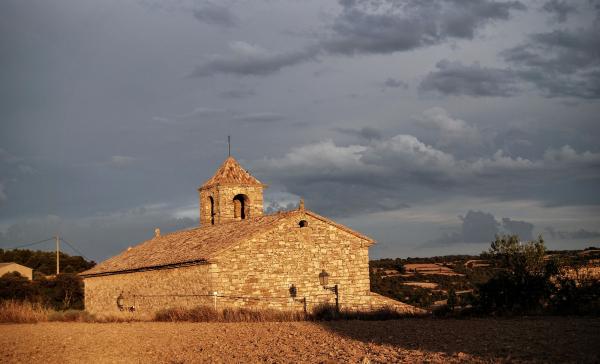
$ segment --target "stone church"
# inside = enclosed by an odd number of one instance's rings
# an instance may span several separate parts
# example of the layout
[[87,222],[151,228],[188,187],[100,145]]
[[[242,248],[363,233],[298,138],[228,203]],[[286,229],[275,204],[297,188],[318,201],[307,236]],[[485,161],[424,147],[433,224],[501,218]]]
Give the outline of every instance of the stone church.
[[163,235],[157,229],[153,238],[134,246],[82,273],[85,289],[85,309],[92,313],[107,314],[128,311],[148,317],[158,310],[169,307],[192,307],[200,305],[211,305],[217,308],[232,307],[262,307],[309,311],[318,304],[326,302],[334,304],[337,296],[340,309],[363,310],[388,306],[410,312],[412,307],[370,292],[368,248],[375,243],[371,238],[304,208],[302,200],[297,210],[265,215],[263,211],[263,190],[267,187],[244,169],[233,157],[228,157],[215,174],[198,189],[200,202],[200,226]]

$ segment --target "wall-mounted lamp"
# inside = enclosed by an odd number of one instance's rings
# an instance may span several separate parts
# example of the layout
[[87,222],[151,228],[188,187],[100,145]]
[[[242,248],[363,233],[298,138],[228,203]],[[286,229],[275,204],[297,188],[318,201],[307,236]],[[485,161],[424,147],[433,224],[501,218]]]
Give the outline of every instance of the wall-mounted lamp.
[[333,286],[327,286],[329,277],[329,274],[323,269],[321,273],[319,275],[319,281],[321,285],[325,289],[332,291],[335,294],[336,312],[339,313],[339,294],[338,285],[336,284]]
[[117,306],[121,312],[122,311],[124,310],[124,301],[123,292],[121,292],[117,298],[116,304],[117,302]]

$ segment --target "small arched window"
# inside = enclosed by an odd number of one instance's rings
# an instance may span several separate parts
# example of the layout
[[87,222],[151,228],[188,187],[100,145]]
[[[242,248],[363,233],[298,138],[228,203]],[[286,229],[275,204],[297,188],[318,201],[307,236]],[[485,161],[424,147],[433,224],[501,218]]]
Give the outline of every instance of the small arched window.
[[301,220],[298,225],[299,225],[300,228],[303,228],[308,226],[308,222],[305,220]]

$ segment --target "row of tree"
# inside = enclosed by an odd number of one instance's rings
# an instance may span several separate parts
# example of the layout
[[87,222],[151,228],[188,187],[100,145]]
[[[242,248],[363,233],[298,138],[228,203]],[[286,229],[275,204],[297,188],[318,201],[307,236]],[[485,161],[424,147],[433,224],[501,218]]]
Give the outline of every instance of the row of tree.
[[76,309],[83,309],[84,305],[84,292],[82,279],[75,274],[69,273],[61,274],[50,279],[43,277],[33,280],[23,277],[18,272],[7,273],[0,277],[0,300],[7,300],[28,301],[34,303],[39,303],[46,307],[49,307],[57,310]]
[[[14,262],[32,268],[36,272],[45,275],[51,275],[56,273],[56,256],[55,252],[50,252],[35,250],[21,249],[5,250],[0,248],[0,262]],[[96,263],[93,261],[89,261],[80,256],[72,256],[61,252],[59,256],[60,260],[61,273],[78,273],[92,268]]]
[[[56,256],[54,252],[36,251],[25,249],[4,250],[0,248],[0,262],[14,262],[34,269],[33,280],[29,280],[18,273],[8,273],[0,277],[0,300],[24,300],[36,303],[59,310],[72,309],[84,309],[84,293],[82,279],[76,274],[94,267],[96,262],[86,260],[80,256],[72,256],[60,252],[60,260],[61,274],[54,276],[56,267]],[[53,276],[48,278],[45,276]]]

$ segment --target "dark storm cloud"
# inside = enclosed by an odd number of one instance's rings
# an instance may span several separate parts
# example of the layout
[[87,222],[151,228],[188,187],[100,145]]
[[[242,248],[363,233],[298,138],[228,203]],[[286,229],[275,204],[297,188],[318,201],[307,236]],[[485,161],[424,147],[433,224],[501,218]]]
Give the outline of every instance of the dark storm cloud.
[[469,210],[464,216],[457,216],[461,222],[460,232],[456,231],[452,232],[446,232],[439,237],[428,242],[427,245],[431,246],[440,245],[447,245],[463,243],[478,244],[493,240],[494,236],[498,234],[500,225],[493,214],[480,211]]
[[525,6],[517,1],[464,1],[454,0],[410,1],[405,4],[375,0],[371,1],[339,1],[343,11],[334,19],[329,34],[322,36],[320,40],[296,51],[286,52],[276,52],[243,42],[236,42],[231,45],[231,53],[227,55],[213,55],[210,59],[196,67],[189,77],[203,77],[219,74],[266,76],[284,68],[315,59],[322,54],[340,54],[344,55],[363,54],[385,54],[409,50],[441,43],[450,39],[472,39],[477,31],[485,25],[498,20],[508,20],[511,10],[524,10]]
[[580,229],[569,231],[561,230],[557,230],[551,227],[546,227],[545,231],[546,230],[552,238],[565,239],[595,239],[600,238],[600,231],[592,231],[580,228]]
[[[0,1],[0,164],[0,232],[22,222],[21,228],[12,227],[11,239],[38,240],[59,231],[66,239],[99,259],[151,236],[156,226],[166,231],[180,226],[178,217],[197,218],[197,185],[208,179],[227,155],[227,135],[233,135],[232,153],[262,181],[271,185],[264,200],[266,209],[282,208],[303,196],[309,209],[334,217],[354,215],[360,230],[380,240],[380,233],[408,244],[433,238],[432,226],[468,210],[492,210],[487,205],[503,201],[502,211],[525,208],[518,216],[531,216],[538,206],[559,206],[541,210],[535,222],[552,227],[557,209],[566,209],[575,222],[559,222],[563,231],[576,231],[580,226],[594,232],[598,219],[582,205],[600,205],[600,160],[595,100],[575,101],[569,106],[519,93],[509,98],[484,99],[444,98],[436,108],[432,99],[416,92],[416,78],[442,70],[429,68],[443,57],[461,61],[464,68],[471,68],[479,55],[527,43],[521,58],[515,53],[506,65],[520,81],[526,77],[566,94],[593,93],[584,85],[593,85],[592,71],[597,70],[592,48],[598,46],[585,30],[578,40],[577,26],[587,30],[594,13],[582,9],[569,15],[560,32],[572,35],[562,43],[585,42],[577,46],[566,46],[558,41],[527,36],[532,33],[553,35],[545,11],[522,12],[520,2],[475,0],[346,1],[340,4],[317,1],[233,1],[177,0],[96,1],[90,0]],[[458,90],[496,90],[484,84],[497,81],[492,75],[478,84],[467,75]],[[230,8],[198,12],[208,3]],[[269,192],[277,188],[283,193],[271,198],[281,206],[268,203]],[[497,93],[511,92],[508,84],[500,82]],[[198,65],[196,78],[182,78]],[[474,202],[464,208],[463,197]],[[531,201],[513,206],[514,200]],[[409,253],[398,247],[394,254]],[[402,80],[412,86],[403,90]],[[169,208],[151,207],[167,203]]]
[[524,241],[533,239],[532,233],[534,225],[528,222],[524,221],[513,220],[509,218],[502,218],[502,223],[498,222],[492,213],[470,210],[463,216],[459,216],[461,222],[460,232],[446,232],[439,237],[428,242],[430,246],[441,245],[446,245],[462,243],[468,243],[477,244],[492,241],[496,235],[503,233],[514,234],[518,235],[520,239]]
[[590,27],[576,30],[555,30],[550,32],[533,34],[529,36],[527,42],[501,52],[501,56],[514,67],[515,71],[521,79],[535,85],[548,97],[575,97],[589,99],[600,99],[600,37],[598,37],[600,28],[597,24]]
[[461,216],[462,224],[462,237],[464,242],[471,243],[482,243],[491,240],[499,231],[499,224],[495,219],[494,215],[480,211],[475,211],[469,210],[465,216]]
[[374,0],[370,1],[340,1],[343,11],[334,21],[332,28],[333,34],[322,42],[322,47],[327,51],[335,54],[390,53],[409,50],[440,43],[449,39],[472,39],[477,31],[490,22],[508,19],[512,10],[524,10],[525,6],[517,1],[462,1],[456,0],[408,1],[404,3]]
[[420,85],[420,89],[426,91],[435,91],[447,95],[464,95],[476,97],[494,96],[507,97],[515,95],[518,91],[517,83],[518,79],[512,71],[503,69],[482,67],[478,64],[464,65],[459,62],[451,62],[447,60],[442,60],[436,64],[438,70],[430,73],[424,78]]
[[502,218],[502,224],[503,228],[509,233],[518,235],[521,240],[525,240],[529,241],[533,239],[533,231],[534,225],[528,222],[524,221],[512,220],[509,218]]
[[392,78],[388,78],[384,83],[383,81],[383,86],[386,88],[399,88],[408,89],[409,87],[408,83],[405,82],[405,81]]
[[554,19],[558,22],[561,23],[565,22],[570,14],[577,11],[577,7],[571,3],[567,1],[563,0],[547,0],[542,7],[542,10],[552,14]]
[[237,26],[238,22],[237,18],[232,12],[229,7],[212,3],[208,3],[199,8],[193,10],[193,15],[198,21],[213,25],[225,27],[233,27]]

